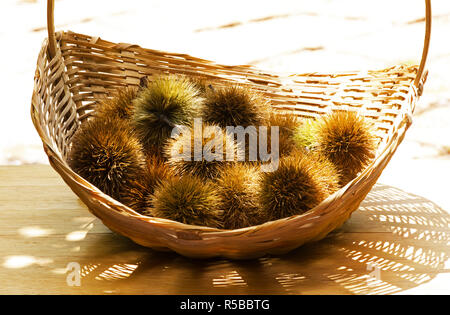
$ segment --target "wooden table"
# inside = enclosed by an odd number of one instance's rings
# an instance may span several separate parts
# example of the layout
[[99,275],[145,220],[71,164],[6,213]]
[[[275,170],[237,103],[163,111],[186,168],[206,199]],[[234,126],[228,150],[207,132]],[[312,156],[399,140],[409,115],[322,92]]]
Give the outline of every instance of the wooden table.
[[[449,261],[450,215],[432,201],[392,186],[377,184],[359,209],[344,226],[319,242],[307,245],[283,256],[244,261],[232,261],[225,259],[191,260],[172,253],[159,253],[137,245],[125,238],[110,231],[97,219],[93,217],[52,168],[46,165],[0,166],[0,294],[367,294],[450,293]],[[80,269],[80,283],[73,276],[78,265]]]

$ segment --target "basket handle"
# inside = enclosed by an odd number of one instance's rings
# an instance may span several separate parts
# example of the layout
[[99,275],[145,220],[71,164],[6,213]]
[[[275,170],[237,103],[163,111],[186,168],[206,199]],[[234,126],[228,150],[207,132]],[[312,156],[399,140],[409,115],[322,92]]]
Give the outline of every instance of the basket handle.
[[426,28],[425,32],[424,45],[421,60],[421,61],[414,83],[415,87],[421,90],[419,87],[421,83],[422,77],[424,73],[425,66],[428,54],[430,42],[431,32],[432,13],[431,6],[431,0],[425,0],[426,8],[426,16],[425,14]]
[[47,20],[48,42],[48,52],[50,59],[54,58],[56,54],[56,40],[55,36],[54,17],[54,0],[48,0],[47,3]]
[[[425,18],[426,26],[424,44],[420,65],[414,82],[414,84],[418,89],[422,79],[428,54],[430,41],[431,29],[432,12],[431,11],[431,0],[425,0],[426,12]],[[56,55],[56,43],[54,21],[54,0],[47,0],[47,26],[49,43],[48,48],[48,52],[51,59]]]

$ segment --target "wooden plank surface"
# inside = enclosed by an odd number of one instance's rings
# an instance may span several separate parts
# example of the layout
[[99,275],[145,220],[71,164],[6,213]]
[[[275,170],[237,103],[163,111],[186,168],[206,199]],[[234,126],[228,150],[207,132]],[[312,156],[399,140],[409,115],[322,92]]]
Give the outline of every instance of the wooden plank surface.
[[[161,253],[142,247],[111,231],[89,213],[87,209],[64,183],[49,165],[28,165],[24,166],[0,166],[0,294],[367,294],[450,293],[449,260],[450,226],[450,213],[428,199],[386,184],[377,184],[359,209],[344,226],[320,242],[306,245],[286,255],[245,261],[235,261],[224,259],[192,260],[173,253]],[[67,280],[70,275],[69,262],[80,265],[80,286],[69,286]]]

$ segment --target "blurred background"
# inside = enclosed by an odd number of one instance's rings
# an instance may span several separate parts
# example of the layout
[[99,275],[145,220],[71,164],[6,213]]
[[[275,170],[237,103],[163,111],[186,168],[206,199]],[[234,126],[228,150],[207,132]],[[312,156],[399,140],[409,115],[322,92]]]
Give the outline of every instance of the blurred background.
[[[288,1],[244,0],[211,1],[203,0],[130,0],[126,1],[102,0],[55,0],[55,30],[69,30],[102,38],[114,42],[134,43],[146,48],[185,53],[227,64],[248,64],[271,71],[298,73],[314,71],[330,71],[386,68],[399,63],[419,64],[423,44],[425,7],[423,0],[379,0],[375,1],[343,0]],[[46,0],[1,0],[0,41],[2,45],[0,52],[0,86],[3,98],[0,115],[0,164],[12,165],[48,162],[39,138],[32,124],[29,113],[36,59],[46,32]],[[399,165],[406,167],[415,161],[450,169],[450,85],[447,74],[450,69],[450,0],[434,0],[432,39],[427,66],[429,74],[424,93],[416,110],[413,124],[396,156]]]

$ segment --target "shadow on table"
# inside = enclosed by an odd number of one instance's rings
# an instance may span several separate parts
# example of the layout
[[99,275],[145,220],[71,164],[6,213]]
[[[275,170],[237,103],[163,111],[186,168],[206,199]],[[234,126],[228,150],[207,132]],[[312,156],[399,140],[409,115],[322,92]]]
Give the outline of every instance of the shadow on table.
[[[159,253],[139,246],[124,238],[114,235],[124,245],[110,254],[111,264],[105,264],[105,256],[101,257],[102,264],[94,264],[95,256],[82,267],[82,287],[78,289],[99,293],[148,294],[392,294],[416,287],[434,278],[448,260],[450,251],[450,215],[429,200],[386,185],[376,185],[360,207],[345,224],[322,241],[306,245],[283,256],[261,258],[256,260],[236,261],[224,259],[193,260],[171,253]],[[129,251],[129,255],[124,255],[123,250]]]

